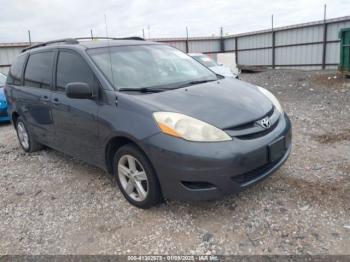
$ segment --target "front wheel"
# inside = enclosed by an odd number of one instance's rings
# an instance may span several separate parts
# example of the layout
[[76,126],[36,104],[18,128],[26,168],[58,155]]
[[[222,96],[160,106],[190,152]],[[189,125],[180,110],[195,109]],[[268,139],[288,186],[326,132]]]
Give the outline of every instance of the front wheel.
[[119,188],[126,199],[133,205],[137,207],[146,209],[161,203],[163,199],[158,179],[152,166],[146,156],[136,147],[130,144],[122,147],[115,153],[113,165],[116,178]]

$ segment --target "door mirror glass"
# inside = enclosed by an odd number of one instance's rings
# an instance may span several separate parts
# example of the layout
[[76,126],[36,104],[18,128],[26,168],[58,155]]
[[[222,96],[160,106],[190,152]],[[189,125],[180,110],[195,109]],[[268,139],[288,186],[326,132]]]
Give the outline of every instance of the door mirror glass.
[[87,83],[79,82],[70,82],[72,83],[68,83],[65,88],[66,96],[70,98],[81,99],[86,99],[91,98],[93,97],[93,93],[91,88]]

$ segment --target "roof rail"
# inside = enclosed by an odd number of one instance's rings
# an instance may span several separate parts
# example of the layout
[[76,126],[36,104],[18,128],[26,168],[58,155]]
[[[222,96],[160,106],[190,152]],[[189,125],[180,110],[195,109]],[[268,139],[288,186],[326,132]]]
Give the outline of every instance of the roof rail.
[[138,37],[134,36],[136,37],[115,38],[111,37],[86,37],[72,38],[62,39],[50,41],[45,42],[31,46],[25,48],[21,51],[22,53],[31,49],[32,49],[45,46],[52,44],[59,43],[74,44],[78,44],[79,42],[78,40],[122,40],[139,40],[144,41],[145,39]]
[[73,38],[68,38],[66,39],[62,39],[50,41],[45,42],[24,48],[21,52],[24,52],[28,50],[40,47],[46,46],[50,44],[59,43],[76,44],[80,43],[75,39]]
[[73,38],[76,40],[139,40],[144,41],[145,39],[140,37],[134,36],[130,37],[119,38],[111,37],[87,37]]

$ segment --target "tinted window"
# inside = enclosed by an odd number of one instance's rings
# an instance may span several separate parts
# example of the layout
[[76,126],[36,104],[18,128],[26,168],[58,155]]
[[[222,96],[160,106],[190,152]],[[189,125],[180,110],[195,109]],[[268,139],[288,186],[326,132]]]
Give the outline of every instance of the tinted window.
[[88,66],[85,62],[79,55],[69,52],[61,51],[59,54],[57,66],[57,73],[56,86],[58,90],[64,90],[67,84],[73,82],[82,82],[86,83],[92,87],[94,86],[94,76],[92,72]]
[[21,75],[24,64],[26,59],[26,55],[21,55],[13,62],[8,75],[7,79],[7,83],[13,85],[20,85],[21,83]]
[[26,86],[49,89],[50,87],[52,75],[52,68],[54,57],[54,52],[40,52],[42,53],[31,54],[28,61],[25,72],[25,76],[24,85]]

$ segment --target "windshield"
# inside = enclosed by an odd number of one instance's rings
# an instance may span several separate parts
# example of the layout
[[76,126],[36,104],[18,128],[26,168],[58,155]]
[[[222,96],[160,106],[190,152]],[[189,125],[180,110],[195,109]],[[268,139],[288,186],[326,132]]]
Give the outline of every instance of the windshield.
[[193,55],[195,56],[191,56],[200,63],[207,67],[214,67],[219,65],[213,60],[209,57],[204,55]]
[[190,57],[176,49],[165,45],[137,45],[135,46],[129,46],[107,47],[92,49],[88,50],[88,54],[116,89],[126,88],[135,89],[154,87],[169,88],[174,88],[187,82],[198,81],[207,81],[216,80],[217,76],[212,72],[200,64],[195,61]]
[[6,76],[0,73],[0,87],[4,86],[6,81]]

